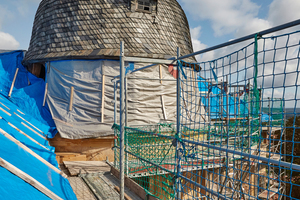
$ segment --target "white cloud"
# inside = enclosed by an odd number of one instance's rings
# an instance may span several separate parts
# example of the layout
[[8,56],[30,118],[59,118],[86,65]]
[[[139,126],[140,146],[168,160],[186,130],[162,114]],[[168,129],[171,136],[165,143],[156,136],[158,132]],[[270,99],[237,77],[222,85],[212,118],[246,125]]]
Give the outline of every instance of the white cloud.
[[197,26],[199,27],[192,28],[191,31],[191,35],[193,46],[193,50],[196,51],[197,51],[207,48],[207,45],[204,44],[199,41],[201,40],[197,39],[200,37],[201,33],[201,26]]
[[271,28],[271,23],[269,21],[262,19],[258,18],[255,18],[251,19],[246,23],[242,25],[238,28],[236,29],[235,33],[235,37],[237,38],[251,34],[257,32]]
[[18,41],[11,35],[7,33],[1,32],[0,30],[0,49],[9,50],[13,50],[18,49],[20,45]]
[[291,21],[296,20],[300,18],[300,11],[299,13],[300,7],[300,1],[298,0],[275,0],[271,3],[268,17],[268,21],[270,21],[271,22],[273,26],[280,25]]
[[[201,26],[200,26],[193,28],[190,30],[191,34],[191,38],[193,46],[193,48],[194,52],[202,50],[207,48],[208,47],[207,45],[202,43],[199,39],[201,35]],[[197,55],[196,58],[199,61],[203,59],[208,60],[213,59],[214,56],[214,52],[210,52],[202,55]]]
[[[258,17],[259,6],[250,0],[221,0],[223,1],[215,0],[182,0],[182,3],[186,11],[188,11],[196,20],[208,20],[211,24],[215,36],[219,36],[229,34],[233,34],[235,38],[237,38],[257,32],[285,23],[295,20],[300,18],[300,0],[273,0],[269,7],[269,11],[267,17],[264,19]],[[201,57],[202,61],[216,58],[225,55],[243,47],[246,43],[241,43],[228,48],[224,48],[209,54],[212,56],[198,56],[198,61]],[[205,41],[201,41],[201,27],[199,26],[191,29],[193,46],[195,51],[206,48]],[[272,35],[284,33],[282,30],[281,32],[273,33]],[[285,31],[291,32],[291,29]]]
[[259,6],[249,0],[221,0],[223,1],[217,0],[183,0],[183,3],[186,9],[196,18],[200,18],[200,20],[208,20],[211,22],[215,35],[218,36],[231,33],[255,17],[258,13]]
[[1,29],[1,28],[4,22],[4,18],[5,20],[13,18],[13,15],[11,11],[6,7],[0,4],[0,31]]
[[42,0],[19,0],[14,2],[17,9],[19,13],[23,16],[28,15],[30,11],[30,7],[31,7],[36,4],[40,2]]

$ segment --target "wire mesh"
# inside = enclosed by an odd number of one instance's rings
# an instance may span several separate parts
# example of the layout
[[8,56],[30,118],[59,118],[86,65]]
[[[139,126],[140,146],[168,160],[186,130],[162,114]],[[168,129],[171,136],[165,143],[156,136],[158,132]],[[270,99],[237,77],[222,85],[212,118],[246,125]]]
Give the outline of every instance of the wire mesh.
[[[207,62],[195,63],[188,63],[184,61],[178,61],[178,73],[180,105],[180,114],[179,132],[176,131],[176,126],[172,124],[160,124],[135,128],[125,127],[126,160],[126,174],[142,186],[149,194],[161,199],[299,199],[300,173],[300,141],[299,132],[300,120],[298,108],[299,96],[298,92],[299,80],[299,41],[300,31],[269,37],[255,37],[254,41],[229,54]],[[115,147],[119,149],[119,125],[114,124],[116,140]],[[115,150],[115,164],[118,168],[119,158],[119,152]]]
[[[297,95],[299,66],[299,31],[293,33],[270,37],[260,38],[256,37],[253,42],[235,52],[208,62],[196,63],[202,68],[197,78],[193,78],[194,68],[192,63],[180,62],[181,108],[181,130],[187,128],[195,130],[202,129],[207,130],[201,132],[206,136],[199,138],[188,138],[181,141],[181,148],[187,145],[194,145],[194,149],[200,149],[215,161],[225,156],[221,166],[202,170],[204,182],[198,182],[189,180],[189,184],[197,185],[204,189],[203,196],[207,199],[280,199],[284,198],[295,199],[299,198],[296,191],[299,186],[299,160],[299,155],[292,151],[299,143],[295,136],[298,129],[296,122],[297,102],[299,95]],[[179,199],[195,199],[191,192],[187,192],[184,188],[189,186],[183,183],[176,188],[176,192],[181,194]],[[293,112],[292,118],[286,121],[286,104]],[[205,114],[202,119],[197,116],[200,112],[195,108],[200,105]],[[205,160],[203,154],[197,154],[194,160]],[[188,151],[179,156],[190,155],[194,152]],[[290,140],[287,139],[287,129],[289,129]],[[179,179],[188,180],[182,174]],[[286,122],[290,122],[291,126],[287,127]],[[192,84],[198,80],[198,85]],[[290,151],[286,147],[290,145]]]

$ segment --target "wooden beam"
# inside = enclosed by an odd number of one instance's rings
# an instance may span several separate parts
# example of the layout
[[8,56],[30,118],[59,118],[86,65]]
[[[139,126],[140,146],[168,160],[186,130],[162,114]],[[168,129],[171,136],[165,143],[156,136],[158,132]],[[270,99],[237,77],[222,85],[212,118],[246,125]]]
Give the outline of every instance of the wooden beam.
[[3,104],[1,101],[0,104],[9,110],[11,109],[9,108],[4,104]]
[[8,124],[20,133],[25,136],[29,139],[43,148],[49,151],[51,150],[49,149],[43,145],[38,142],[34,139],[22,131],[12,124],[13,123],[8,122]]
[[[162,107],[163,112],[164,120],[167,120],[167,116],[165,107],[163,95],[161,95],[161,99]],[[163,83],[162,80],[162,67],[163,66],[159,65],[159,71],[160,83],[162,84]]]
[[53,120],[64,124],[68,126],[73,127],[73,125],[69,123],[54,117],[52,117]]
[[11,114],[2,108],[0,106],[0,110],[7,114],[9,116],[11,116]]
[[167,116],[165,108],[164,99],[162,94],[161,97],[162,109],[163,111],[164,119],[167,120]]
[[18,67],[15,72],[15,74],[12,82],[8,96],[8,97],[12,97],[11,96],[14,86],[17,76],[19,69]]
[[192,69],[191,68],[192,72],[192,81],[193,79],[192,83],[194,88],[194,92],[196,93],[196,90],[194,78],[194,70]]
[[10,163],[0,157],[0,166],[1,166],[17,176],[34,187],[41,192],[50,198],[56,200],[64,200],[61,198],[46,187],[35,179],[26,173],[16,167]]
[[[126,200],[132,200],[132,198],[131,198],[125,193],[124,192],[124,196]],[[114,186],[114,188],[119,194],[120,192],[120,188],[118,186]]]
[[103,73],[102,78],[102,89],[101,104],[101,122],[104,123],[104,108],[105,100],[104,102],[105,98],[105,76]]
[[[16,113],[14,111],[14,114],[24,121],[30,125],[38,131],[43,134],[44,134],[44,132],[32,124],[22,117]],[[17,111],[19,112],[24,115],[25,115],[25,114],[18,110]]]
[[46,140],[48,139],[31,128],[23,122],[20,123],[30,130],[42,138]]
[[34,157],[36,158],[46,165],[57,173],[61,175],[65,178],[67,178],[66,174],[65,174],[61,171],[55,167],[43,158],[34,152],[29,148],[23,144],[19,141],[17,140],[2,129],[0,127],[0,133],[6,137],[8,139],[16,144],[24,150],[30,154]]
[[[145,192],[144,188],[139,185],[134,181],[126,176],[125,177],[125,186],[127,187],[136,194],[142,199],[145,200],[147,198],[149,200],[159,200],[156,197],[149,195]],[[111,169],[111,173],[117,178],[119,179],[119,175],[120,175],[119,171],[117,169],[110,165]]]
[[44,97],[43,102],[43,106],[45,106],[46,99],[47,97],[48,87],[48,83],[46,83],[45,88]]
[[163,66],[159,65],[159,70],[160,78],[160,82],[162,85],[162,67]]
[[73,103],[74,92],[74,88],[72,85],[70,95],[69,107],[69,111],[72,111]]

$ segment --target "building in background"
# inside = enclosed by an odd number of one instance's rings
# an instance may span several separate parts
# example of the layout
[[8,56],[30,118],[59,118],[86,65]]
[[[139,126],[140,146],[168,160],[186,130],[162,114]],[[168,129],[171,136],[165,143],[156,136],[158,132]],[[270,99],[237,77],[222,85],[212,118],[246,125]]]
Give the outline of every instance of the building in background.
[[[59,134],[52,142],[58,151],[67,152],[71,151],[88,155],[89,159],[95,159],[94,152],[101,159],[108,155],[113,143],[113,132],[111,128],[114,122],[113,115],[114,108],[112,103],[114,95],[112,79],[119,74],[120,41],[125,41],[125,56],[146,58],[165,59],[174,58],[177,54],[177,47],[180,47],[182,56],[193,52],[188,22],[184,12],[176,0],[88,0],[71,0],[67,1],[43,0],[40,4],[35,17],[30,45],[25,57],[24,63],[30,71],[41,78],[45,78],[47,85],[46,101],[48,104]],[[176,85],[172,66],[161,65],[152,67],[133,73],[130,77],[140,78],[167,79],[173,78],[174,82],[132,79],[128,78],[128,125],[142,125],[176,121]],[[133,70],[146,66],[145,64],[135,63],[126,63],[128,69]],[[90,138],[98,138],[92,153],[87,149],[93,146]],[[194,62],[195,58],[190,58],[189,62]],[[98,150],[104,146],[108,149]],[[86,141],[86,147],[81,147]]]

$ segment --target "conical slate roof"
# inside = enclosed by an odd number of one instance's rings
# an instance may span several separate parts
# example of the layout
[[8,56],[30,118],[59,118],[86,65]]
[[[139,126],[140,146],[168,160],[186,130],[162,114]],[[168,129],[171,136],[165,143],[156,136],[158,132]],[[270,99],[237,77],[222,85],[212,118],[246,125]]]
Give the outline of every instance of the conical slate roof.
[[[70,0],[43,0],[40,4],[35,17],[29,49],[25,57],[25,62],[30,63],[53,60],[68,59],[74,59],[78,58],[83,59],[116,58],[120,55],[120,41],[125,41],[125,56],[129,56],[155,58],[162,58],[166,59],[177,55],[176,50],[178,46],[181,48],[181,55],[192,53],[192,45],[190,35],[189,26],[184,12],[176,0]],[[137,10],[138,6],[138,2],[151,2],[151,11]],[[190,61],[195,61],[192,57]]]

